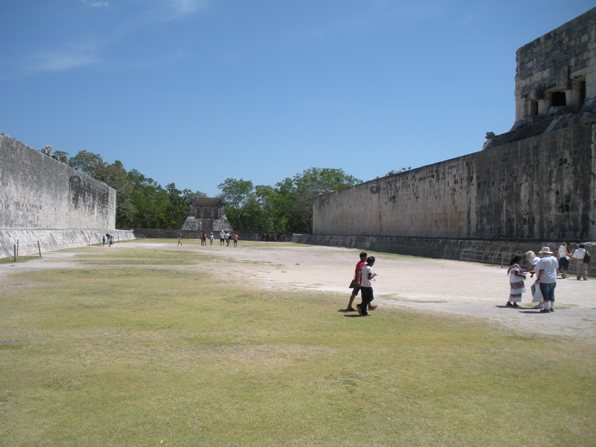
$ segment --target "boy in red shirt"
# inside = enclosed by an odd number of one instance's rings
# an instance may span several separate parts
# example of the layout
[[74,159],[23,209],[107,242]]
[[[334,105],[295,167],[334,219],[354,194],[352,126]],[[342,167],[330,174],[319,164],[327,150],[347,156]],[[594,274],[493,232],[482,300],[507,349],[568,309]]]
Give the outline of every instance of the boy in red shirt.
[[349,287],[353,289],[349,301],[348,305],[345,311],[357,311],[352,306],[353,302],[355,298],[358,294],[360,290],[361,276],[362,270],[366,264],[367,256],[367,252],[360,252],[360,261],[356,265],[354,278],[351,283]]

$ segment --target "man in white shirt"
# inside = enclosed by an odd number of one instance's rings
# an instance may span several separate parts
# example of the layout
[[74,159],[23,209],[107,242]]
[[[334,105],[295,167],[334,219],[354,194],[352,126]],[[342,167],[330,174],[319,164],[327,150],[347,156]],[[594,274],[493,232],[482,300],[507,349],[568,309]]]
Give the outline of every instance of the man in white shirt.
[[555,291],[558,268],[558,260],[554,257],[552,252],[549,247],[544,246],[539,253],[541,258],[536,267],[537,273],[537,277],[536,282],[540,287],[541,292],[543,296],[543,309],[539,311],[542,313],[554,312]]
[[586,255],[587,251],[584,244],[580,243],[578,248],[574,250],[572,256],[575,260],[576,276],[577,280],[579,280],[583,277],[584,280],[587,280],[587,276],[588,264],[583,261]]

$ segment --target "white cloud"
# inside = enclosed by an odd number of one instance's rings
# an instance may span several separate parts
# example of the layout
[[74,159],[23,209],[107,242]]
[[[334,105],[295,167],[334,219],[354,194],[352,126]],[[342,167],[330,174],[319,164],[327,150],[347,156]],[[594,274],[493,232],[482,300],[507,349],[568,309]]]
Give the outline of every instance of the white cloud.
[[110,6],[110,2],[103,0],[81,0],[82,3],[87,6],[95,8],[101,8]]
[[30,71],[35,72],[45,71],[46,72],[58,72],[92,64],[98,63],[99,59],[96,52],[96,46],[92,44],[86,45],[71,46],[57,51],[49,51],[38,53],[32,58],[29,69]]
[[[211,0],[121,0],[117,2],[110,0],[78,0],[79,4],[89,8],[99,9],[108,8],[115,14],[123,13],[113,19],[112,28],[94,37],[87,36],[88,41],[81,43],[81,39],[85,39],[84,35],[80,36],[77,42],[55,46],[51,49],[52,42],[44,42],[48,49],[35,52],[12,59],[8,65],[0,70],[0,81],[11,79],[42,72],[61,72],[86,66],[103,64],[107,62],[101,55],[105,50],[117,45],[139,31],[173,21],[183,19],[206,9],[210,6]],[[140,67],[155,63],[142,61],[137,63]],[[123,65],[115,61],[109,61],[111,67]],[[158,56],[154,60],[162,60]],[[177,53],[176,57],[183,57]]]
[[175,17],[183,17],[194,14],[197,11],[206,9],[209,5],[209,0],[166,0],[169,2],[169,6],[173,12]]

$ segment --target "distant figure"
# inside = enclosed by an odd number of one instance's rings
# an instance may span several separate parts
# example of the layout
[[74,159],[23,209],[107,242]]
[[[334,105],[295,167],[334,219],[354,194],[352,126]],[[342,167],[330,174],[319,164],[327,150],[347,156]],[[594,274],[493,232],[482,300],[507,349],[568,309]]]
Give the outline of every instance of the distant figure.
[[506,304],[507,307],[519,308],[518,302],[519,304],[522,299],[522,294],[525,290],[524,283],[526,276],[524,273],[520,264],[522,259],[521,256],[516,255],[511,259],[507,273],[509,278],[510,290],[509,298]]
[[230,246],[230,242],[231,236],[230,232],[226,232],[225,235],[226,246],[228,247]]
[[201,246],[207,246],[207,241],[206,243],[207,237],[206,233],[205,231],[201,231],[200,236]]
[[220,232],[220,246],[224,246],[226,233],[225,232],[223,229]]
[[558,249],[558,254],[559,270],[563,279],[567,278],[566,277],[566,273],[569,269],[569,260],[570,254],[568,250],[568,242],[562,242]]
[[[580,243],[578,248],[574,250],[572,256],[574,260],[575,264],[576,274],[576,279],[580,281],[582,277],[586,281],[587,279],[588,267],[588,263],[590,259],[591,255],[585,248],[585,244]],[[585,261],[588,260],[588,262]]]
[[357,263],[355,267],[354,276],[350,284],[349,288],[351,288],[352,292],[350,296],[348,305],[345,310],[349,312],[356,310],[352,306],[354,300],[360,291],[361,287],[361,279],[362,271],[366,264],[367,254],[366,252],[360,252],[360,259]]
[[210,244],[212,247],[214,240],[214,236],[213,232],[210,232],[209,237]]
[[234,232],[232,236],[233,242],[233,246],[237,248],[239,236],[237,232]]
[[554,257],[552,252],[549,247],[544,246],[539,253],[541,258],[537,265],[537,273],[536,284],[540,287],[543,298],[543,308],[539,311],[542,313],[554,312],[555,291],[558,266],[558,260]]
[[178,232],[177,237],[177,246],[182,246],[182,240],[181,242],[182,237],[182,233],[180,232]]
[[485,150],[489,148],[492,144],[496,136],[493,132],[487,132],[485,135],[485,142],[483,145],[482,150]]
[[106,240],[105,236],[106,235],[102,236],[102,246],[105,246]]
[[367,308],[373,309],[377,308],[371,304],[374,299],[372,284],[372,280],[378,275],[373,272],[372,268],[375,262],[375,257],[371,256],[367,258],[367,262],[365,266],[362,271],[361,280],[361,295],[362,301],[357,306],[358,311],[360,316],[368,316]]

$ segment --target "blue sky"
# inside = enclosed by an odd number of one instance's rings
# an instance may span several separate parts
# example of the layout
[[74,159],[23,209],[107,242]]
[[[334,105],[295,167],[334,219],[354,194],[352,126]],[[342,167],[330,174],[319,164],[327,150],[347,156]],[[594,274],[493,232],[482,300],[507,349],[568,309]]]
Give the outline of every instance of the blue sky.
[[249,179],[256,184],[272,185],[309,167],[338,168],[365,181],[404,167],[418,167],[480,150],[486,131],[507,132],[514,122],[515,50],[596,5],[594,1],[578,0],[47,0],[0,0],[0,130],[37,149],[48,144],[73,155],[83,149],[101,154],[105,161],[121,160],[127,170],[136,169],[164,185],[168,183],[213,195],[219,193],[217,185],[228,177]]

